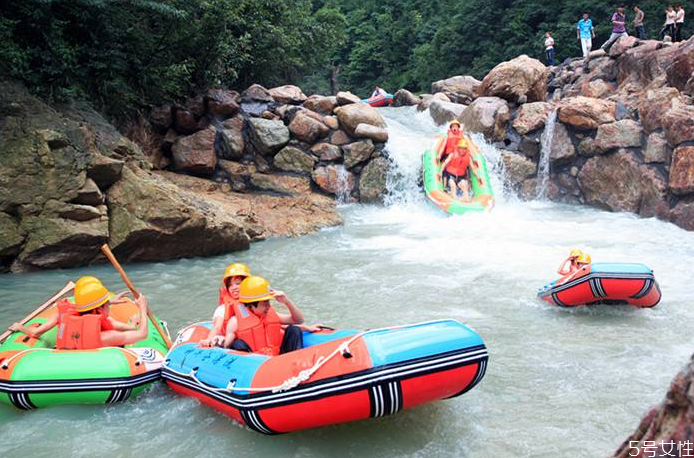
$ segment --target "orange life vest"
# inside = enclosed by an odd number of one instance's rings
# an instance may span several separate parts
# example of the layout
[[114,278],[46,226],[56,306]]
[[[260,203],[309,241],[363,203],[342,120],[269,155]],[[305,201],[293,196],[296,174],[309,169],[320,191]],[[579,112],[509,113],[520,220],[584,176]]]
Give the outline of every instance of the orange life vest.
[[454,153],[446,167],[446,171],[451,174],[457,176],[464,176],[470,164],[470,155],[468,151],[464,150],[463,154],[457,151]]
[[253,313],[243,303],[237,302],[233,306],[235,315],[238,321],[238,327],[236,333],[236,337],[246,342],[251,348],[253,352],[274,356],[279,354],[280,349],[284,333],[279,317],[271,306],[264,318],[260,318]]
[[447,134],[446,142],[442,157],[442,160],[446,156],[451,154],[457,150],[459,142],[464,138],[463,133],[459,131],[459,134],[454,134],[450,129]]
[[234,316],[234,303],[238,302],[237,300],[233,299],[229,293],[227,288],[223,287],[219,289],[219,305],[223,305],[225,307],[223,321],[221,331],[221,335],[226,335],[226,331],[227,325],[231,317]]
[[114,328],[107,316],[100,314],[87,314],[81,315],[76,312],[74,305],[66,299],[57,302],[58,314],[58,327],[56,339],[56,349],[65,350],[71,350],[94,349],[102,347],[101,336],[101,332],[105,330],[113,330]]

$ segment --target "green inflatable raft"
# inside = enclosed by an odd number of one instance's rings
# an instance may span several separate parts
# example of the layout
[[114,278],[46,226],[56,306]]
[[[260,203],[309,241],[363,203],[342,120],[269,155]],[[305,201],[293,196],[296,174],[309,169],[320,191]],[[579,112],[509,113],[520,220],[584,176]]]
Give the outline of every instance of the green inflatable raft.
[[[20,332],[11,333],[0,345],[0,402],[25,410],[64,404],[104,404],[120,402],[139,394],[160,377],[160,373],[167,351],[166,340],[161,333],[167,332],[164,323],[159,320],[157,327],[149,318],[147,338],[135,344],[122,347],[109,347],[92,350],[55,350],[56,328],[50,330],[36,340]],[[127,300],[121,303],[112,304],[110,316],[121,322],[127,322],[139,315],[139,310],[132,301]],[[32,327],[43,323],[57,313],[57,308],[54,304],[37,314],[24,325]]]
[[465,136],[470,146],[471,162],[469,169],[472,198],[468,201],[453,197],[446,190],[439,174],[440,170],[437,152],[439,146],[445,137],[438,139],[434,147],[425,151],[423,155],[423,179],[425,195],[433,204],[450,214],[462,214],[470,212],[485,212],[491,210],[494,204],[494,196],[489,177],[486,161],[484,157],[480,152],[478,147],[470,138]]

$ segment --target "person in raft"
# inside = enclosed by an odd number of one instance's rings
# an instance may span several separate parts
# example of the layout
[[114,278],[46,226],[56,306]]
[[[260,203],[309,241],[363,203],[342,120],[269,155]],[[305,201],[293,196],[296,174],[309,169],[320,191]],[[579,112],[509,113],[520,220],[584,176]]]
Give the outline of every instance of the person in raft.
[[110,304],[119,302],[122,295],[114,296],[96,277],[82,277],[75,283],[74,292],[74,304],[65,298],[57,303],[58,313],[51,319],[37,328],[27,328],[16,323],[9,328],[14,331],[19,331],[34,338],[39,338],[42,334],[58,325],[56,340],[56,349],[63,350],[80,350],[131,344],[146,338],[148,333],[147,310],[147,300],[142,294],[135,300],[140,312],[140,318],[137,324],[129,324],[123,323],[110,317]]
[[[274,356],[303,348],[303,336],[302,331],[316,332],[321,329],[321,325],[309,326],[302,326],[304,319],[303,314],[285,293],[271,289],[267,280],[258,276],[249,276],[243,280],[239,287],[239,301],[234,303],[234,314],[230,319],[226,331],[224,347],[240,351],[259,353]],[[273,298],[288,309],[289,314],[280,314],[275,311],[269,301]]]
[[440,143],[437,153],[440,164],[444,162],[449,155],[456,151],[460,142],[464,138],[460,122],[456,120],[452,120],[449,124],[448,130],[446,134],[445,140]]
[[219,291],[219,304],[213,315],[213,325],[207,338],[200,341],[200,345],[204,347],[219,346],[223,346],[225,337],[230,320],[234,313],[234,304],[238,302],[239,296],[239,288],[242,281],[251,275],[249,268],[245,264],[239,263],[233,263],[226,267],[222,280],[222,286]]
[[570,275],[576,272],[585,266],[591,263],[591,259],[590,255],[584,253],[580,250],[576,249],[572,249],[569,255],[562,263],[559,268],[557,272],[559,275],[564,276]]
[[[444,184],[448,183],[451,196],[456,197],[458,188],[463,192],[462,201],[471,201],[468,181],[470,177],[469,172],[470,168],[471,158],[467,140],[463,139],[459,141],[457,149],[444,160],[441,168],[442,180]],[[477,176],[478,181],[482,184],[482,180]]]
[[376,86],[370,98],[372,99],[374,98],[381,97],[385,97],[387,96],[387,92],[383,89],[378,86]]

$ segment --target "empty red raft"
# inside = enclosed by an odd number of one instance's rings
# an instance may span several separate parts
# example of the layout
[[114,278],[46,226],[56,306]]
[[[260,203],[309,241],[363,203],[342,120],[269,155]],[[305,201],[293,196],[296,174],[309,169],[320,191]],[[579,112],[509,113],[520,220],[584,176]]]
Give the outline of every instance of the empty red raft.
[[332,424],[385,416],[428,402],[458,396],[473,388],[484,376],[488,358],[486,347],[477,333],[454,319],[360,332],[349,330],[326,330],[315,333],[304,333],[304,349],[273,357],[219,348],[200,348],[197,343],[209,333],[210,323],[193,324],[182,330],[167,357],[162,376],[173,390],[183,395],[194,397],[255,431],[265,434],[283,433]]
[[552,304],[565,307],[603,303],[615,305],[626,304],[642,308],[652,307],[658,304],[661,298],[661,293],[652,270],[643,264],[633,263],[594,263],[583,267],[574,273],[547,285],[538,292],[538,297]]

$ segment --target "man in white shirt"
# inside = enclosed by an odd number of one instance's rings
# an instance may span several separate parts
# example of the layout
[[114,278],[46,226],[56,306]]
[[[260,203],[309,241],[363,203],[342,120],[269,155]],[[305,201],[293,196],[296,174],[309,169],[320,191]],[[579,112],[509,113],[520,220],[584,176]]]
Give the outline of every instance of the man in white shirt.
[[682,29],[684,25],[685,11],[682,4],[678,4],[676,8],[675,32],[674,42],[682,41]]

